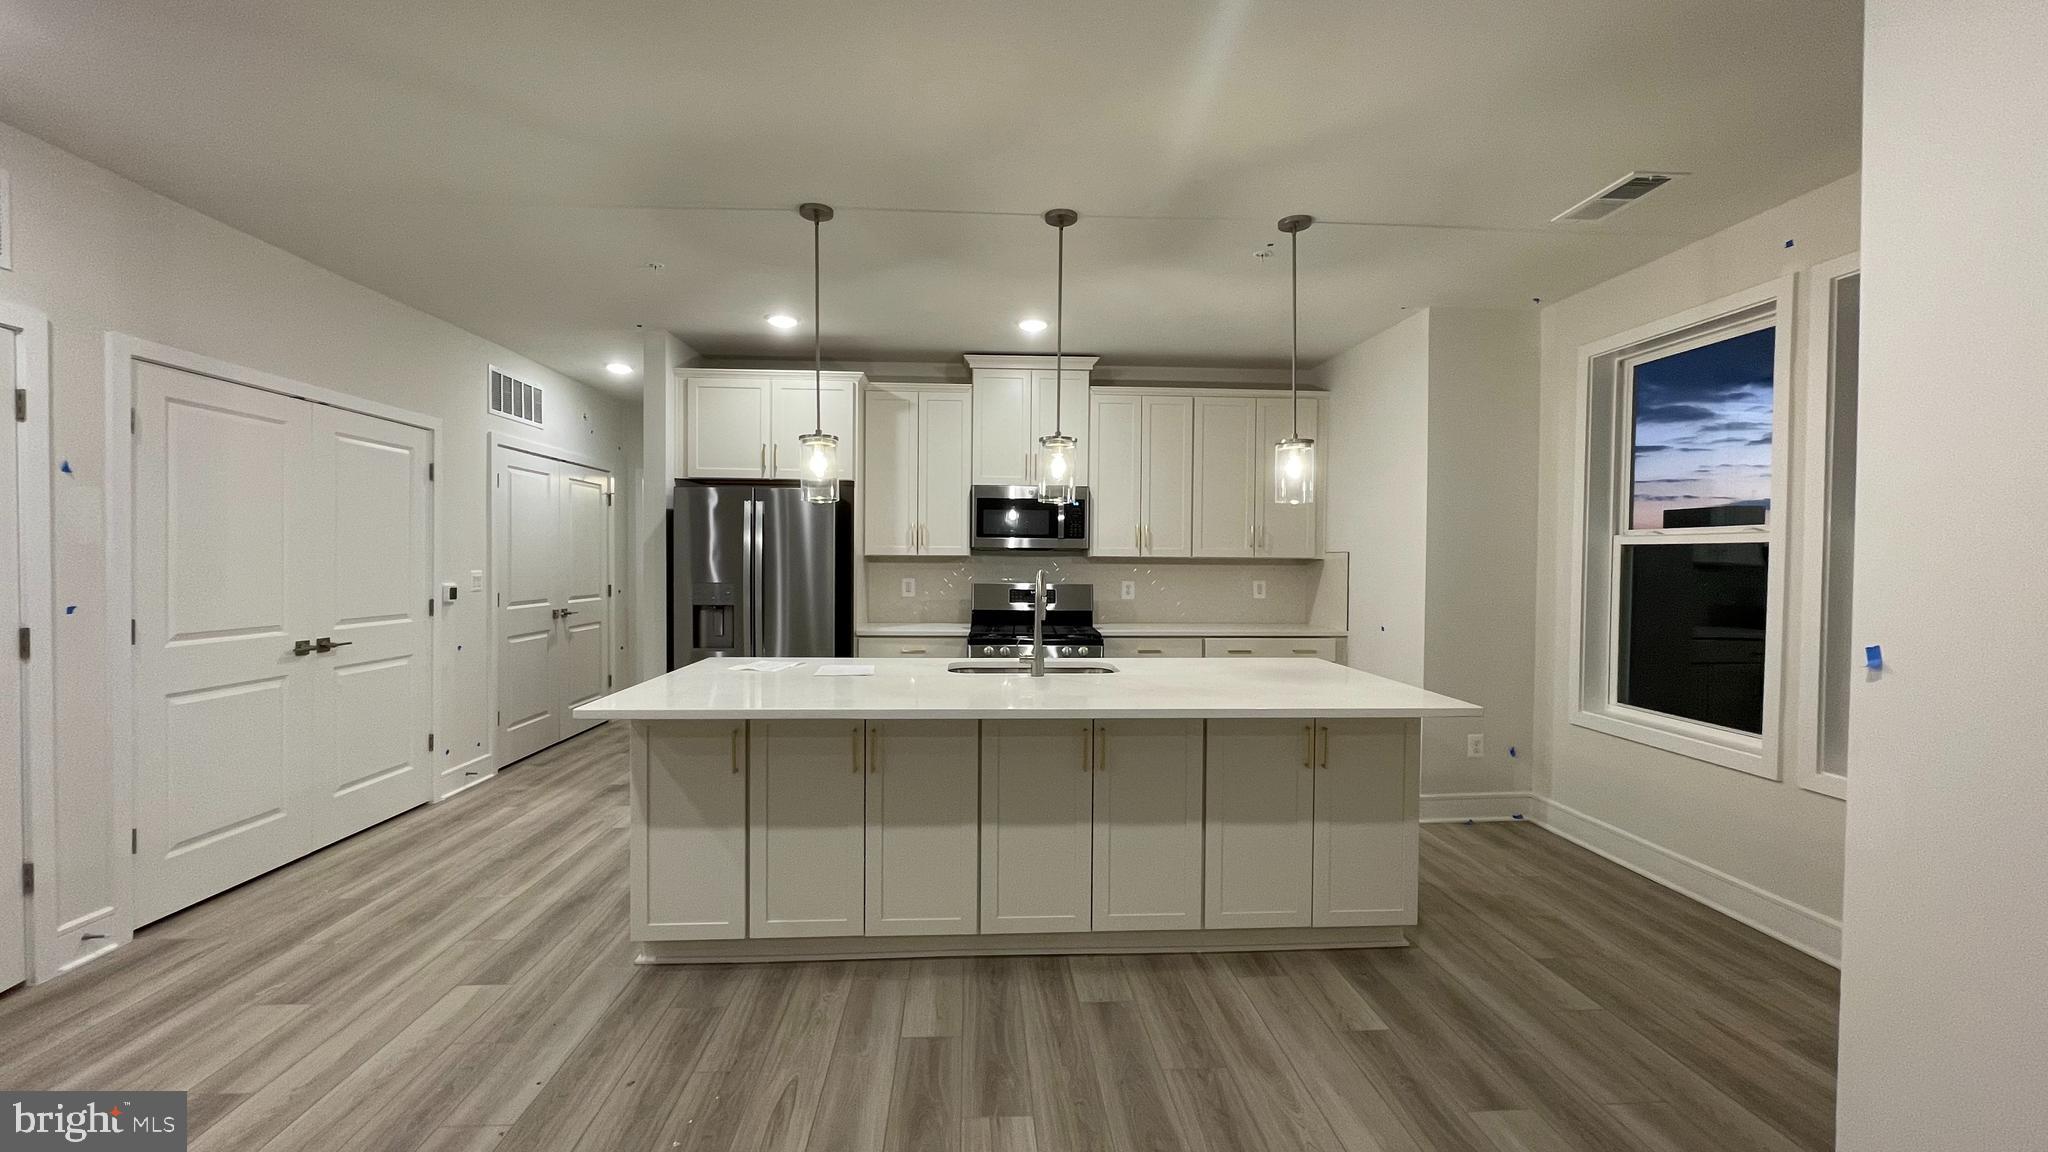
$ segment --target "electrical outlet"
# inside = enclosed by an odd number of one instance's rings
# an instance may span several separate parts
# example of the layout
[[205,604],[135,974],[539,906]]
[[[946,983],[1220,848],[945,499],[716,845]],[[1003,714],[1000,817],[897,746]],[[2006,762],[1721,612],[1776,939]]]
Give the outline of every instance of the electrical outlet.
[[1482,758],[1485,754],[1483,733],[1469,733],[1466,739],[1466,754],[1468,758]]
[[916,578],[905,577],[900,580],[900,593],[903,598],[914,598],[916,594]]
[[1120,598],[1124,600],[1132,600],[1135,596],[1135,582],[1130,580],[1125,580],[1120,582]]
[[1252,598],[1256,600],[1263,600],[1267,598],[1267,582],[1263,580],[1253,580],[1251,586],[1252,593]]

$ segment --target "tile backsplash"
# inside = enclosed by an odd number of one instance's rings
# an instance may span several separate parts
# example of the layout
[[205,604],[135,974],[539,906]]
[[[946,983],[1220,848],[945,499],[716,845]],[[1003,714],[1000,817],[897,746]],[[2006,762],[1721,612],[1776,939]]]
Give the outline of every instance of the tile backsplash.
[[[967,622],[972,583],[1031,580],[1038,568],[1045,568],[1049,582],[1093,584],[1095,591],[1095,618],[1098,623],[1205,623],[1300,624],[1309,621],[1326,561],[1270,563],[1248,562],[1095,559],[1050,553],[1020,555],[977,555],[965,558],[877,558],[866,561],[868,622],[880,624]],[[900,584],[905,577],[916,580],[916,595],[903,597]],[[1134,599],[1120,599],[1122,581],[1134,582]],[[1265,582],[1266,598],[1253,599],[1253,581]]]

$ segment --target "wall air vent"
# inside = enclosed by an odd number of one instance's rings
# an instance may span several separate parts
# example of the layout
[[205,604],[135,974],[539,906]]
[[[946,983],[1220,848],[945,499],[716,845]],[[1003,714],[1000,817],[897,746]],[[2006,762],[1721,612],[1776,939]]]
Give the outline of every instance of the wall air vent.
[[492,367],[490,371],[489,388],[489,407],[491,412],[536,427],[544,427],[543,412],[543,390]]
[[1552,219],[1552,223],[1599,220],[1613,214],[1668,183],[1682,173],[1632,172]]

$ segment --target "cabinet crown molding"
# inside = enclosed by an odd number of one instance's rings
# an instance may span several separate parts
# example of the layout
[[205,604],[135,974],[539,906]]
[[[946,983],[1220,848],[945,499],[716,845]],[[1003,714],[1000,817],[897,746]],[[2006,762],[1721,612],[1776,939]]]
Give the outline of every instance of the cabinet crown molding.
[[[1053,369],[1056,357],[1049,355],[1012,355],[966,354],[962,357],[970,367],[976,369]],[[1099,360],[1099,356],[1066,355],[1059,358],[1060,365],[1065,369],[1079,371],[1092,370]]]

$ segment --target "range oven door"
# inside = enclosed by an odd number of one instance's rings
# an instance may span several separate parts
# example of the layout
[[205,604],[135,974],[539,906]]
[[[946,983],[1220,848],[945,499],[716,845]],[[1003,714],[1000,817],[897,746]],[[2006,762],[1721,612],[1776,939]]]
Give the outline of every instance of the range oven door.
[[1056,505],[1039,502],[1034,487],[980,485],[973,488],[972,509],[973,532],[970,544],[973,550],[1050,550],[1085,551],[1088,546],[1087,516],[1088,496],[1086,487],[1078,489],[1076,503]]

